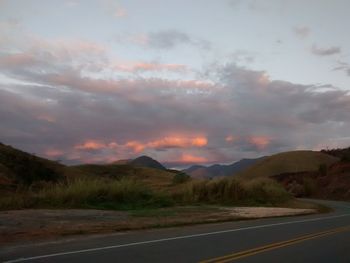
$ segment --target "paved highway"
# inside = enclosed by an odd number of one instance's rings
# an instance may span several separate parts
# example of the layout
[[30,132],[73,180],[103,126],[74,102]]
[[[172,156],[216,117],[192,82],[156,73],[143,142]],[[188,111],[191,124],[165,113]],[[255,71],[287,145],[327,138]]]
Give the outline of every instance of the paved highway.
[[172,228],[120,233],[100,236],[91,236],[55,242],[3,248],[0,251],[0,261],[5,262],[119,262],[242,262],[246,263],[281,262],[285,263],[306,262],[338,262],[350,263],[350,202],[318,201],[333,208],[334,212],[326,214],[253,220]]

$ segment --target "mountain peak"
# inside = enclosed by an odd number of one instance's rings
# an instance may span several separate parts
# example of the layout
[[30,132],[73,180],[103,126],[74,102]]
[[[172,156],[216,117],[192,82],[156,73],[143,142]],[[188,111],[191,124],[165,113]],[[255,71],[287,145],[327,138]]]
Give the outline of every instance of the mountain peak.
[[131,161],[130,162],[129,164],[133,165],[138,166],[148,167],[157,169],[166,170],[166,168],[160,163],[154,159],[148,156],[143,155],[143,156],[138,157]]

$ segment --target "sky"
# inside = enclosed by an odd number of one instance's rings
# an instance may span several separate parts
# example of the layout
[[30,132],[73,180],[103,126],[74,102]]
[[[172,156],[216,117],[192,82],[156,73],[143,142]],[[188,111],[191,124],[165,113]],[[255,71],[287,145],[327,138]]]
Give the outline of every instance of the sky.
[[147,155],[160,161],[170,167],[185,167],[194,164],[232,163],[243,158],[253,158],[283,151],[343,147],[350,146],[350,37],[348,33],[350,1],[344,0],[217,0],[172,1],[164,0],[93,1],[89,0],[0,0],[0,141],[39,156],[69,164],[84,163],[105,163]]

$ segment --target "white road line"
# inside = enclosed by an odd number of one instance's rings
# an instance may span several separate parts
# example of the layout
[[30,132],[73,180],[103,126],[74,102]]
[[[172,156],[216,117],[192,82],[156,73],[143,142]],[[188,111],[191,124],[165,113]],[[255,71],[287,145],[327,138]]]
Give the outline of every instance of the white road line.
[[309,219],[293,221],[261,225],[241,228],[224,230],[220,231],[211,232],[189,235],[181,236],[159,239],[151,240],[124,244],[101,247],[72,251],[56,253],[44,255],[30,257],[20,258],[12,260],[6,261],[3,263],[10,263],[27,261],[54,257],[91,252],[127,247],[148,244],[156,243],[175,240],[192,238],[199,237],[228,233],[241,231],[255,229],[265,228],[269,227],[285,225],[317,221],[327,220],[337,218],[350,216],[350,213],[341,215],[325,217]]

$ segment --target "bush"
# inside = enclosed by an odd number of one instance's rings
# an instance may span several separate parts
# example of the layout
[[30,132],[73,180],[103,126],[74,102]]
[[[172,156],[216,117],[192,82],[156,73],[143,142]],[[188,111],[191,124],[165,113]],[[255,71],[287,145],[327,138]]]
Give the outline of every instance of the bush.
[[271,179],[265,178],[260,178],[247,182],[245,187],[247,191],[248,195],[248,199],[255,203],[262,204],[274,204],[283,203],[287,201],[287,200],[291,198],[290,194],[279,184],[275,181]]
[[174,175],[173,180],[172,179],[173,184],[181,184],[187,182],[189,179],[190,181],[190,176],[185,173],[181,172],[182,173],[178,173]]
[[22,194],[15,193],[5,198],[0,198],[0,209],[17,209],[33,207],[76,208],[127,209],[131,209],[143,207],[162,207],[172,205],[173,203],[169,196],[159,192],[154,192],[141,183],[134,180],[125,179],[119,180],[88,179],[81,178],[65,183],[60,183],[49,186],[36,192],[28,191]]
[[315,180],[311,178],[304,178],[303,183],[304,188],[305,196],[313,196],[317,191],[317,185]]
[[320,164],[318,169],[318,173],[319,172],[321,176],[327,176],[328,172],[328,168],[327,164]]

